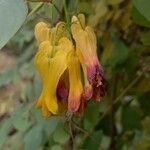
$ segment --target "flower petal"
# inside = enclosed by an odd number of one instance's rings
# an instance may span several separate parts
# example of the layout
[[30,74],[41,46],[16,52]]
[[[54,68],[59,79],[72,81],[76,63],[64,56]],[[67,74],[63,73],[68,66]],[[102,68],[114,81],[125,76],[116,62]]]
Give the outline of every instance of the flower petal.
[[45,41],[41,43],[39,47],[39,49],[35,57],[34,62],[40,74],[41,78],[43,82],[43,86],[42,93],[37,102],[37,107],[42,107],[43,103],[43,101],[42,103],[43,99],[45,92],[44,94],[45,88],[45,83],[47,82],[48,74],[46,73],[47,71],[48,65],[47,61],[48,63],[48,57],[51,57],[52,51],[52,46],[51,46],[49,41]]
[[81,101],[81,97],[83,90],[81,79],[81,74],[79,61],[77,56],[75,52],[73,51],[71,51],[68,57],[68,62],[69,78],[70,88],[69,92],[68,103],[68,110],[72,112],[76,112],[79,108]]
[[80,50],[78,49],[77,48],[76,52],[82,67],[84,80],[84,86],[83,99],[89,100],[92,96],[93,92],[93,90],[92,86],[89,82],[87,77],[87,73],[86,66],[84,62],[83,57]]
[[50,60],[49,60],[48,64],[49,62],[49,67],[47,69],[48,71],[44,73],[47,73],[48,75],[47,83],[45,83],[47,88],[46,87],[45,93],[46,91],[46,97],[45,95],[46,100],[44,101],[46,101],[46,105],[49,110],[50,111],[54,114],[57,114],[58,112],[58,107],[56,91],[59,80],[61,76],[64,72],[65,71],[67,66],[66,65],[66,53],[62,51],[59,51],[55,56],[55,57]]
[[[53,48],[48,41],[46,43],[46,41],[41,43],[39,50],[35,57],[35,63],[38,69],[42,79],[43,83],[43,88],[42,93],[39,100],[37,105],[40,107],[44,105],[42,104],[46,105],[47,109],[53,114],[57,114],[59,110],[57,100],[57,96],[56,91],[59,80],[62,74],[63,74],[67,67],[66,64],[66,58],[67,54],[65,51],[59,50],[52,58],[52,54]],[[45,109],[45,106],[44,107]]]
[[74,50],[73,47],[73,46],[71,42],[68,38],[64,37],[60,39],[58,44],[58,48],[66,52],[69,52],[70,50]]
[[50,29],[47,24],[43,22],[39,22],[35,27],[35,36],[38,42],[40,43],[44,41],[49,40],[50,30]]

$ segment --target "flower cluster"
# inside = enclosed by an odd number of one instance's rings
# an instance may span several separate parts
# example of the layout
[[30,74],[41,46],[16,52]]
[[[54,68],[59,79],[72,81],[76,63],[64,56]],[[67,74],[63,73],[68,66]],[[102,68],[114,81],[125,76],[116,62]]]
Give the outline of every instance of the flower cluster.
[[38,23],[35,28],[35,36],[39,44],[39,49],[35,57],[35,64],[40,74],[43,84],[42,92],[37,102],[37,107],[41,108],[44,116],[49,117],[47,116],[63,114],[67,111],[74,112],[79,112],[83,110],[88,100],[93,99],[99,101],[105,94],[105,88],[104,81],[105,83],[104,75],[102,67],[99,62],[97,55],[96,37],[94,32],[92,28],[85,25],[85,18],[83,14],[79,14],[78,16],[73,16],[71,23],[71,36],[64,22],[59,22],[56,26],[51,28],[47,23],[41,22]]

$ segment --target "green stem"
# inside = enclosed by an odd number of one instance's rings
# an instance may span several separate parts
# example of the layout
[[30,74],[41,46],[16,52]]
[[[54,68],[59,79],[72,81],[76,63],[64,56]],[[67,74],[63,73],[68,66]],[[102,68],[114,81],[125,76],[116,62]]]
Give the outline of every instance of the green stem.
[[64,9],[65,13],[65,17],[67,24],[68,27],[70,21],[67,8],[66,0],[63,0]]

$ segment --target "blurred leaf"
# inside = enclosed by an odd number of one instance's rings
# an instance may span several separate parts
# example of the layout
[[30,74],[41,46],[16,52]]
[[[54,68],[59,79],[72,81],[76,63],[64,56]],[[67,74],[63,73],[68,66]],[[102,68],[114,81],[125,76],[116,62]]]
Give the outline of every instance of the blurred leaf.
[[133,0],[133,4],[136,8],[145,18],[145,20],[146,18],[148,22],[149,21],[150,23],[150,9],[149,11],[150,5],[150,1],[148,0]]
[[138,150],[149,150],[150,148],[150,136],[144,136],[140,138],[139,141],[136,142],[136,144],[135,149]]
[[142,119],[142,125],[145,132],[146,133],[150,134],[150,117],[148,116],[147,115],[144,119],[143,121]]
[[59,145],[53,145],[51,148],[51,150],[63,150],[61,146]]
[[150,115],[150,92],[148,91],[144,93],[143,93],[138,97],[138,101],[140,104],[140,106],[145,116],[146,115]]
[[8,137],[4,146],[4,149],[15,150],[22,150],[23,148],[23,134],[20,132],[18,132],[12,136],[10,136]]
[[146,20],[144,16],[138,11],[136,7],[133,7],[132,12],[133,19],[135,22],[136,23],[142,26],[146,27],[150,27],[150,21]]
[[11,116],[11,120],[14,127],[18,130],[22,132],[28,129],[32,124],[31,120],[30,122],[29,119],[29,109],[31,105],[32,104],[22,104],[24,105],[19,105],[19,106],[15,108],[14,112],[12,113],[13,115]]
[[61,117],[56,117],[44,118],[41,112],[41,111],[36,108],[33,108],[32,110],[32,114],[35,118],[37,122],[37,124],[41,124],[39,125],[43,127],[43,130],[46,136],[48,137],[55,131],[58,124],[61,120]]
[[150,32],[146,32],[148,33],[144,33],[142,36],[141,40],[143,43],[143,44],[148,46],[149,44],[150,46]]
[[129,49],[128,48],[122,41],[115,37],[113,38],[114,46],[113,52],[112,61],[115,65],[124,63],[127,58]]
[[[33,31],[32,33],[31,29],[24,25],[23,27],[22,25],[22,27],[14,36],[10,41],[11,44],[15,44],[16,45],[17,44],[18,45],[20,49],[18,50],[21,50],[22,53],[23,49],[22,49],[25,44],[26,43],[30,43],[33,37]],[[33,47],[33,42],[32,44],[32,49]]]
[[140,114],[137,108],[138,107],[133,106],[135,107],[131,106],[133,107],[129,106],[131,107],[127,106],[124,106],[122,109],[122,115],[121,119],[122,125],[124,130],[128,130],[132,129],[130,130],[134,129],[142,127],[141,126],[141,123],[140,125],[141,121]]
[[27,132],[24,138],[25,148],[25,150],[37,150],[40,145],[41,145],[43,136],[42,134],[42,130],[41,126],[37,125],[36,126],[32,126],[34,127],[30,129],[29,132]]
[[85,113],[85,114],[84,118],[85,116],[84,123],[84,128],[89,129],[87,130],[92,130],[92,128],[96,125],[98,121],[100,116],[99,115],[99,103],[93,102],[93,101],[89,103]]
[[97,132],[93,132],[95,133],[91,135],[92,137],[92,139],[89,137],[84,143],[81,148],[85,149],[86,150],[99,150],[99,148],[103,135],[102,131],[95,131]]
[[89,2],[79,2],[78,8],[78,12],[86,13],[87,14],[91,14],[92,12],[91,6]]
[[73,1],[68,1],[69,5],[68,3],[68,11],[71,16],[75,14],[76,14],[78,3],[79,2],[75,0]]
[[2,149],[2,147],[7,137],[7,135],[9,132],[10,127],[12,126],[11,121],[12,120],[8,119],[7,120],[6,119],[0,127],[0,149]]
[[44,5],[43,9],[48,17],[50,17],[51,21],[51,22],[55,23],[59,18],[61,14],[59,13],[62,12],[63,5],[63,1],[57,0],[53,0],[53,1],[52,5],[51,3],[48,5]]
[[149,78],[144,78],[140,80],[140,81],[135,88],[136,88],[136,91],[141,93],[142,92],[148,92],[150,89],[150,85]]
[[107,0],[108,4],[115,5],[119,4],[125,0]]
[[107,150],[108,148],[109,150],[110,141],[110,137],[103,135],[102,138],[100,145],[101,149]]
[[23,23],[26,17],[27,13],[27,7],[24,1],[22,0],[0,0],[0,36],[1,34],[0,41],[0,50],[8,41],[17,31]]
[[60,121],[60,117],[52,117],[48,119],[45,119],[45,123],[44,128],[45,131],[48,136],[52,134],[57,128],[57,126]]
[[127,46],[119,39],[113,34],[112,34],[110,39],[108,39],[106,40],[106,44],[104,45],[105,47],[102,58],[103,63],[107,66],[107,65],[112,67],[112,68],[122,65],[126,60],[128,56],[129,50]]
[[54,141],[60,143],[60,144],[64,144],[69,140],[70,136],[66,130],[65,129],[63,124],[61,123],[59,123],[54,133],[53,137]]
[[13,80],[20,78],[19,77],[19,73],[17,68],[10,68],[12,69],[8,69],[1,73],[0,74],[0,86],[6,85],[7,84]]

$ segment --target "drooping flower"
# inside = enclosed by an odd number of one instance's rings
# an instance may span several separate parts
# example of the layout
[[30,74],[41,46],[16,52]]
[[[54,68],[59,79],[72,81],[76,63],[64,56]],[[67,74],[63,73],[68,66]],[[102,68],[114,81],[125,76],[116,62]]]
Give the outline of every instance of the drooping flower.
[[75,51],[71,51],[68,56],[68,63],[69,77],[69,81],[70,85],[68,101],[68,110],[74,112],[78,111],[81,101],[83,90],[81,79],[81,70],[79,60],[77,56]]
[[72,21],[71,29],[73,37],[76,43],[72,42],[71,36],[69,36],[70,32],[66,28],[65,22],[59,22],[56,26],[52,28],[47,24],[43,22],[38,23],[35,28],[35,36],[39,44],[39,48],[35,57],[35,64],[38,70],[42,80],[43,86],[41,94],[37,102],[37,107],[41,108],[44,116],[59,115],[64,113],[67,111],[75,112],[79,112],[83,110],[88,101],[92,98],[99,100],[105,93],[104,80],[104,75],[103,70],[100,64],[97,56],[96,37],[93,29],[88,26],[85,26],[85,18],[81,13],[78,17],[73,16]]
[[[60,26],[61,25],[55,26],[57,27],[50,30],[46,30],[50,32],[46,34],[50,36],[44,40],[46,41],[41,41],[43,34],[38,32],[43,32],[44,29],[38,31],[37,26],[35,29],[35,34],[37,38],[37,40],[41,42],[40,43],[39,49],[35,57],[35,63],[40,74],[43,82],[43,87],[41,95],[38,100],[37,106],[41,108],[42,108],[44,116],[48,116],[53,115],[61,113],[67,103],[67,97],[64,99],[60,99],[62,98],[60,95],[59,99],[60,98],[58,101],[57,91],[60,86],[59,80],[67,68],[67,53],[70,51],[69,46],[66,50],[66,43],[71,43],[66,37],[60,36],[60,37],[57,42],[56,40],[57,44],[55,44],[55,40],[53,37],[52,39],[49,37],[53,36],[52,33],[56,36]],[[57,32],[55,34],[49,31]]]
[[[79,14],[78,17],[74,16],[72,18],[72,24],[71,28],[73,37],[76,43],[76,46],[78,50],[78,54],[83,68],[85,83],[86,83],[85,90],[89,91],[87,93],[91,93],[89,97],[92,95],[93,98],[99,101],[101,97],[103,97],[105,94],[105,88],[104,81],[105,83],[104,73],[101,65],[99,62],[97,55],[97,45],[95,33],[91,27],[85,25],[85,18],[83,14]],[[93,93],[92,91],[93,89]],[[86,95],[88,94],[84,94]]]

